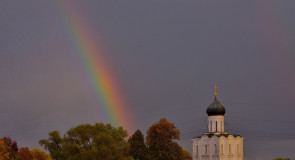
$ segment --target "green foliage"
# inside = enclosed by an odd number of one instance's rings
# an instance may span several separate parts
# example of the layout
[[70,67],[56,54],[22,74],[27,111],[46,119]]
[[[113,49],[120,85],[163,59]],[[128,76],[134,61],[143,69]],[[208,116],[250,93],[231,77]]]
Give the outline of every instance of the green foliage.
[[175,142],[172,141],[175,140],[179,140],[180,131],[175,127],[173,123],[170,123],[167,119],[163,118],[157,123],[155,123],[148,129],[147,134],[147,139],[146,137],[148,149],[152,159],[155,160],[182,160],[183,158],[182,148]]
[[275,158],[277,159],[273,159],[276,160],[290,160],[290,158]]
[[134,159],[135,160],[148,160],[148,151],[144,141],[144,137],[141,131],[140,130],[136,130],[136,131],[128,140],[128,142],[130,145],[129,155],[133,157]]
[[58,131],[53,131],[53,132],[48,133],[49,137],[47,140],[45,139],[40,140],[39,143],[44,149],[48,150],[52,158],[56,160],[65,160],[65,157],[62,151],[63,138],[60,135]]
[[93,125],[87,124],[80,125],[71,129],[67,131],[67,132],[62,139],[57,131],[49,133],[49,138],[46,140],[40,140],[40,145],[50,152],[53,159],[58,160],[131,160],[131,158],[127,156],[129,151],[129,145],[125,139],[127,136],[127,131],[121,127],[117,128],[112,127],[110,124],[105,125],[102,123],[97,123]]

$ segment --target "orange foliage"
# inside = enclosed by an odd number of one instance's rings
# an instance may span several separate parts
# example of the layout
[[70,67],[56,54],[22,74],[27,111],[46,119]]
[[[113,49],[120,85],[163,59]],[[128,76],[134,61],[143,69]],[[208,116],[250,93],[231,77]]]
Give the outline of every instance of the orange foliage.
[[48,154],[44,151],[41,150],[37,148],[36,148],[32,150],[31,149],[31,153],[33,157],[33,160],[52,160],[52,159],[49,154]]
[[0,140],[0,160],[9,160],[9,156],[8,147],[4,142],[3,140]]
[[153,143],[153,141],[155,142],[160,141],[164,143],[171,143],[173,139],[174,140],[178,140],[180,139],[179,134],[180,136],[180,132],[179,129],[176,128],[173,123],[170,123],[166,118],[162,118],[158,123],[155,123],[148,129],[147,134],[147,143]]
[[24,147],[26,148],[19,148],[21,149],[17,152],[17,156],[18,160],[33,160],[33,156],[32,156],[28,147]]

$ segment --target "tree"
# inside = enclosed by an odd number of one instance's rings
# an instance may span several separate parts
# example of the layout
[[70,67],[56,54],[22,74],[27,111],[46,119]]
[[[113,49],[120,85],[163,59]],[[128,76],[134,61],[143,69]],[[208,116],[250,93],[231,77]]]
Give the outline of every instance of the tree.
[[25,148],[20,148],[18,152],[17,153],[17,159],[20,160],[33,160],[33,157],[31,153],[30,152],[29,148],[27,147],[23,147]]
[[13,140],[9,137],[5,137],[5,136],[1,138],[1,139],[7,147],[7,151],[9,154],[9,156],[10,160],[14,160],[16,159],[16,155],[18,151],[18,147],[17,142]]
[[97,123],[93,125],[87,124],[78,126],[69,130],[65,136],[65,145],[64,150],[65,148],[66,155],[69,159],[76,160],[112,160],[127,159],[128,152],[129,146],[125,139],[128,135],[126,130],[121,127],[117,128],[112,127],[110,124],[105,125],[102,123]]
[[49,138],[41,140],[39,142],[41,146],[48,150],[52,158],[56,160],[127,160],[131,158],[128,155],[129,149],[129,145],[125,139],[127,136],[127,131],[120,127],[117,128],[113,127],[109,124],[105,125],[102,123],[97,123],[93,125],[87,124],[80,125],[70,129],[66,133],[62,138],[57,131],[51,132],[49,134]]
[[52,160],[51,156],[44,151],[41,150],[37,148],[34,149],[30,151],[30,152],[33,158],[33,160]]
[[65,157],[62,151],[62,147],[63,139],[60,135],[58,131],[54,131],[52,132],[48,133],[49,137],[48,139],[43,139],[39,141],[39,144],[47,150],[48,150],[52,158],[56,160],[65,160]]
[[152,159],[157,160],[181,160],[183,159],[182,148],[175,142],[172,141],[175,140],[179,140],[180,130],[175,127],[173,123],[170,123],[167,119],[163,118],[158,121],[160,122],[155,123],[148,129],[147,134],[146,141],[147,139],[147,145],[152,158]]
[[183,153],[183,156],[184,160],[192,160],[192,157],[188,151],[184,149],[182,149]]
[[0,160],[9,160],[9,156],[8,147],[1,138],[0,141]]
[[275,158],[277,159],[273,159],[276,160],[290,160],[290,158]]
[[129,155],[133,157],[134,159],[135,160],[147,160],[148,158],[148,153],[147,148],[144,141],[144,137],[141,131],[140,130],[136,130],[136,131],[128,140],[128,142],[130,145]]

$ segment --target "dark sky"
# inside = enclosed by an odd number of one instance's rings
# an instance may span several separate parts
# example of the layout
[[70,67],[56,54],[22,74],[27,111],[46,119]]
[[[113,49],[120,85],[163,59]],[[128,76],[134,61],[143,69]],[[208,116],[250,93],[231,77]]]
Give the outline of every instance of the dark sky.
[[[181,145],[191,152],[191,143],[189,139],[199,135],[206,131],[206,108],[214,99],[214,85],[218,85],[218,98],[226,109],[226,131],[244,136],[244,152],[246,160],[264,160],[279,157],[295,158],[295,104],[295,19],[294,0],[277,1],[273,0],[228,1],[164,0],[150,0],[146,1],[130,0],[115,1],[87,0],[79,1],[73,0],[65,3],[75,6],[79,13],[93,30],[94,39],[105,49],[104,54],[113,70],[136,127],[145,132],[151,124],[163,117],[174,123],[181,131]],[[33,0],[20,1],[12,0],[1,0],[0,5],[0,121],[0,136],[10,136],[18,141],[20,146],[39,147],[38,140],[46,138],[49,131],[58,130],[63,133],[70,128],[79,124],[101,122],[107,123],[100,108],[93,106],[94,101],[79,61],[68,48],[67,39],[63,36],[66,31],[57,1]]]

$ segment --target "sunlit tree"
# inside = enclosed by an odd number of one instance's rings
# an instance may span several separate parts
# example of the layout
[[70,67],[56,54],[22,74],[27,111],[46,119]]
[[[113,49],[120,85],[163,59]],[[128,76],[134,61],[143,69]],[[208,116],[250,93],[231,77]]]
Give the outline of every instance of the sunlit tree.
[[44,151],[41,150],[37,148],[33,149],[30,151],[30,152],[33,158],[33,160],[52,160],[51,156]]
[[12,138],[8,137],[5,136],[1,138],[1,139],[7,147],[7,151],[9,154],[9,159],[12,160],[16,160],[16,155],[18,151],[18,146],[16,141],[11,139]]
[[33,156],[32,155],[30,152],[29,148],[27,147],[23,147],[22,149],[21,147],[17,153],[17,160],[33,160]]
[[179,140],[180,131],[174,125],[174,124],[169,122],[166,118],[162,118],[159,122],[155,123],[148,129],[146,139],[148,148],[152,159],[157,160],[181,160],[183,159],[183,155],[182,148],[175,142],[172,140]]
[[0,160],[9,160],[9,156],[8,147],[1,138],[0,141]]
[[183,156],[184,160],[192,160],[192,156],[191,155],[187,150],[183,149],[182,148],[183,154]]

